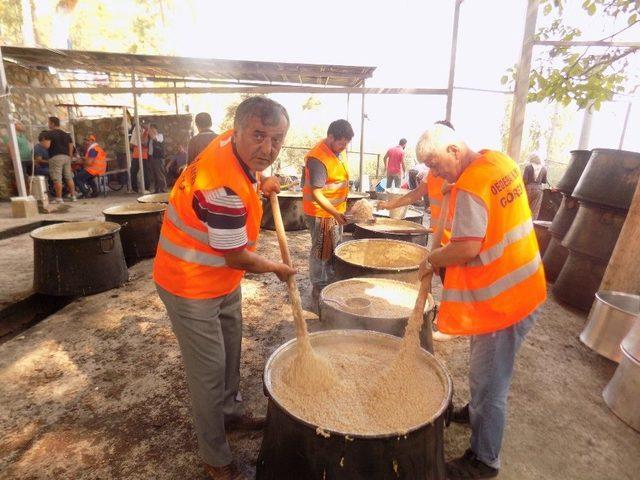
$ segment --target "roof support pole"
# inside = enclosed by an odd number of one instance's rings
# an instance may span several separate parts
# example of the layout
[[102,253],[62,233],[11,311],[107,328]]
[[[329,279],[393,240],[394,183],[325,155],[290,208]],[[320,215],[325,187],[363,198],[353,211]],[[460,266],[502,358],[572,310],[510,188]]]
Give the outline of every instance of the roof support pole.
[[[139,164],[138,181],[138,193],[144,194],[145,190],[144,165],[142,145],[142,139],[139,118],[138,106],[137,99],[137,94],[135,93],[133,94],[134,106],[134,115],[137,137],[135,140],[136,144],[138,147],[138,153],[139,157],[138,160]],[[135,72],[131,75],[132,81],[132,86],[135,90],[136,84]]]
[[68,105],[67,110],[68,120],[69,124],[69,128],[72,141],[75,147],[76,145],[77,147],[77,143],[75,135],[75,127],[73,121],[73,117],[74,117],[72,109]]
[[[178,103],[178,99],[177,92],[174,91],[174,99],[176,115],[180,114],[179,113]],[[177,87],[177,83],[175,80],[173,83],[174,89]]]
[[518,63],[515,86],[513,106],[510,123],[508,149],[508,154],[516,163],[519,161],[525,116],[532,55],[539,4],[539,0],[528,0],[520,62]]
[[9,144],[17,188],[19,196],[26,196],[27,192],[19,151],[16,132],[12,112],[13,106],[9,92],[9,88],[6,76],[1,50],[0,51],[0,101],[2,104],[9,133]]
[[346,120],[349,121],[350,111],[350,93],[347,93],[346,104]]
[[123,106],[123,121],[122,123],[123,127],[124,141],[126,161],[127,175],[127,191],[130,192],[132,191],[131,178],[131,155],[129,137],[129,124],[127,112],[127,108]]
[[[364,156],[364,134],[365,112],[365,94],[363,91],[361,98],[362,99],[361,106],[361,126],[360,147],[359,170],[359,191],[363,193],[363,178]],[[365,86],[365,82],[363,79],[362,85],[363,89]]]
[[583,119],[579,141],[578,148],[585,150],[589,148],[588,147],[590,137],[593,115],[593,101],[585,108],[584,112]]
[[624,122],[621,134],[619,145],[619,149],[623,149],[624,140],[625,138],[629,120],[633,104],[631,100],[628,104]]
[[452,104],[455,73],[455,68],[457,48],[458,30],[460,11],[460,6],[463,0],[456,0],[453,23],[453,28],[451,50],[449,75],[447,92],[446,115],[446,120],[451,121]]

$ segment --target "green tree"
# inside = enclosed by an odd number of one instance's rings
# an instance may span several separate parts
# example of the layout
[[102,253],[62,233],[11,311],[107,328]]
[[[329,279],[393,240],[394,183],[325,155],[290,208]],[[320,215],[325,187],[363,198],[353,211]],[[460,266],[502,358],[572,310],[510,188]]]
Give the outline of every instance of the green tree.
[[[575,47],[556,46],[551,49],[548,55],[538,57],[532,67],[528,102],[556,101],[566,106],[573,102],[582,110],[592,104],[597,111],[603,102],[611,100],[616,93],[622,93],[639,81],[638,72],[628,68],[632,57],[638,57],[639,47],[608,47],[604,50],[593,51],[592,47],[582,47],[580,51]],[[614,41],[621,33],[632,29],[639,30],[640,18],[640,0],[584,0],[581,7],[591,16],[597,16],[612,23],[618,18],[626,18],[625,26],[599,40],[605,41]],[[580,29],[566,25],[563,15],[568,0],[541,0],[544,16],[555,16],[550,25],[542,28],[537,33],[537,39],[569,41],[576,40],[582,33]],[[512,67],[502,79],[503,84],[513,81],[517,67]]]
[[3,44],[22,45],[22,40],[21,30],[22,26],[22,11],[20,1],[2,1],[0,4],[0,36]]

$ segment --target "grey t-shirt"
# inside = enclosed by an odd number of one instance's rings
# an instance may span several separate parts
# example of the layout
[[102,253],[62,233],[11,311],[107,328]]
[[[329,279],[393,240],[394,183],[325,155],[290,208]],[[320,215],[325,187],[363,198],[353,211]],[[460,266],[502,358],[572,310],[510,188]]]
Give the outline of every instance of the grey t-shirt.
[[324,187],[327,181],[328,176],[326,168],[323,163],[319,160],[310,156],[307,161],[307,167],[309,170],[310,183],[312,187],[320,188]]
[[484,204],[480,198],[475,195],[465,191],[459,190],[457,194],[452,227],[451,241],[480,240],[485,238],[488,222],[488,213]]

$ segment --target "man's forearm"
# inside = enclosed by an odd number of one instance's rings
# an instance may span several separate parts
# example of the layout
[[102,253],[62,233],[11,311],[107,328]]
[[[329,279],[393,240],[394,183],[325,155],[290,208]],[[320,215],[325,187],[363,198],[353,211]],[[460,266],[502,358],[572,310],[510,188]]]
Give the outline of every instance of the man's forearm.
[[329,213],[334,216],[339,215],[339,213],[337,210],[326,197],[325,197],[320,188],[316,188],[312,190],[312,195],[316,201],[323,209]]
[[243,270],[253,273],[263,273],[274,272],[276,269],[277,263],[269,260],[257,254],[246,249],[245,249],[240,252],[236,252],[231,254],[225,255],[225,259],[229,267],[234,269]]
[[435,268],[446,267],[454,265],[463,265],[476,257],[480,250],[481,241],[476,242],[463,241],[459,242],[451,242],[444,246],[433,250],[429,255],[428,260]]

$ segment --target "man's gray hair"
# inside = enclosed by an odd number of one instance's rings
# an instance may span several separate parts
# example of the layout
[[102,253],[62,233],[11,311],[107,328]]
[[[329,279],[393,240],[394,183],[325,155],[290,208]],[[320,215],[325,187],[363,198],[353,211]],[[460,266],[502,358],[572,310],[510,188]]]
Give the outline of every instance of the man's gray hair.
[[283,115],[287,122],[288,127],[290,123],[287,111],[282,105],[275,101],[264,96],[254,96],[246,99],[237,107],[234,119],[234,129],[237,130],[245,126],[251,117],[258,117],[264,125],[271,126],[277,125],[280,121]]
[[420,136],[416,148],[416,158],[420,160],[438,153],[444,153],[448,145],[454,144],[459,145],[463,143],[456,131],[446,125],[440,124],[435,124]]

